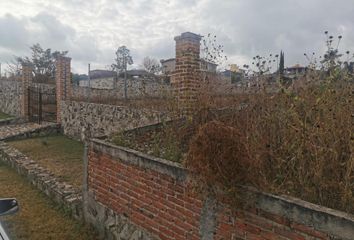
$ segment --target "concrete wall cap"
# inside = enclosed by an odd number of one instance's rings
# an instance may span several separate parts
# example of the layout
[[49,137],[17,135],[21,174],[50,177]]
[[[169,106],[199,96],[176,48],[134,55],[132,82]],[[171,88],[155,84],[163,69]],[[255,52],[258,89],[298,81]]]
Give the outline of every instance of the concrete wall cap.
[[177,42],[177,40],[190,39],[200,41],[202,37],[201,35],[190,32],[185,32],[183,33],[179,36],[177,36],[174,38]]

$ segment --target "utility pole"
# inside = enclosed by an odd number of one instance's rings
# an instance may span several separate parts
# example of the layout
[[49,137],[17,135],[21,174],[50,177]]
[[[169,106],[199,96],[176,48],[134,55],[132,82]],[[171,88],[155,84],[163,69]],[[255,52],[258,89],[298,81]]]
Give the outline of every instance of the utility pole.
[[125,69],[124,74],[124,97],[126,101],[127,99],[127,56],[124,56],[123,62],[124,66],[124,71]]
[[91,89],[90,74],[90,62],[88,65],[88,102],[90,102]]
[[1,61],[0,63],[0,80],[2,76],[1,67]]
[[119,70],[117,67],[116,72],[116,77],[113,82],[113,89],[116,90],[117,88],[119,76]]

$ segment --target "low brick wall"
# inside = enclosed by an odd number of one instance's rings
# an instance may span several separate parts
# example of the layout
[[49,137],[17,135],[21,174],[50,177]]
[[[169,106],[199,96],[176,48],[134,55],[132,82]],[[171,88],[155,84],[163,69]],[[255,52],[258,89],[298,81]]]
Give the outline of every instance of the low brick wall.
[[119,239],[126,233],[137,234],[142,239],[349,239],[353,239],[354,233],[354,216],[289,197],[281,197],[258,192],[250,189],[245,189],[246,193],[255,195],[256,203],[254,208],[245,210],[232,209],[228,206],[217,202],[212,196],[204,199],[193,193],[187,181],[188,175],[187,171],[178,164],[155,158],[133,150],[112,145],[94,138],[89,145],[88,164],[88,192],[85,196],[85,212],[87,221],[97,226],[106,239]]
[[0,160],[15,169],[17,173],[27,178],[29,182],[30,182],[54,201],[67,209],[70,209],[73,217],[81,220],[83,219],[82,196],[81,190],[77,189],[70,185],[66,183],[60,181],[56,178],[53,175],[50,171],[40,166],[33,160],[29,158],[16,149],[3,142],[0,141]]
[[65,135],[67,135],[79,139],[81,136],[83,128],[88,129],[93,136],[98,136],[109,135],[113,133],[134,128],[161,122],[165,115],[162,113],[146,109],[135,109],[127,107],[102,104],[91,103],[71,101],[61,101],[61,124]]

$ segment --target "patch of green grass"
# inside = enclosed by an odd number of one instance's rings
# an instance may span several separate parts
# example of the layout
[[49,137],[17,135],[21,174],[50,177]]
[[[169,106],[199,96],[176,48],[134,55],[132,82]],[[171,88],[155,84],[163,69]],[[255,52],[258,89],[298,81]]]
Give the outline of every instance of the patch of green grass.
[[11,118],[13,117],[0,111],[0,120],[9,119],[7,118]]
[[66,214],[64,210],[49,199],[42,193],[28,182],[25,178],[20,176],[16,172],[5,165],[0,164],[0,189],[1,197],[13,197],[18,200],[20,208],[19,212],[13,215],[2,217],[1,220],[10,235],[11,239],[25,240],[56,239],[73,239],[71,240],[97,239],[95,232],[91,229],[77,222]]
[[84,146],[81,142],[73,140],[63,135],[54,135],[50,136],[41,137],[9,142],[8,144],[22,152],[22,153],[36,161],[39,165],[48,169],[58,178],[78,188],[82,188],[83,174],[83,154]]

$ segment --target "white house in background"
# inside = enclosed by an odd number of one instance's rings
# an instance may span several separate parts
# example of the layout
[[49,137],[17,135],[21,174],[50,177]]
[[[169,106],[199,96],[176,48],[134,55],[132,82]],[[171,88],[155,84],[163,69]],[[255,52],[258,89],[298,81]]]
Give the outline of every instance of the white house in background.
[[89,87],[99,89],[113,89],[114,83],[115,78],[116,80],[116,72],[108,70],[94,70],[90,71],[90,81],[88,80],[80,80],[79,82],[79,86],[82,87]]
[[[117,74],[115,71],[105,70],[93,70],[91,71],[90,72],[90,81],[86,80],[80,80],[79,82],[79,86],[82,87],[88,87],[98,89],[113,89],[114,87],[114,82],[117,78]],[[136,79],[137,78],[152,75],[150,74],[144,70],[139,70],[133,69],[135,70],[128,70],[127,73],[127,77]],[[120,76],[119,80],[121,80],[123,76]]]

